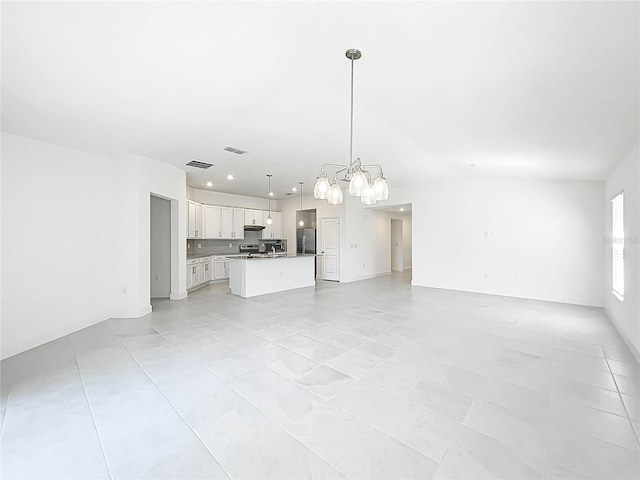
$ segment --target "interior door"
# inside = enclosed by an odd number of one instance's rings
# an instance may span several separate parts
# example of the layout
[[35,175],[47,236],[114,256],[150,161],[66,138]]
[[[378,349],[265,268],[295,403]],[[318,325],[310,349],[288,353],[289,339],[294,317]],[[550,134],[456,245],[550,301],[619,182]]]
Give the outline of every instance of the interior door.
[[340,281],[340,227],[339,218],[321,218],[322,240],[321,251],[322,267],[321,271],[323,280]]

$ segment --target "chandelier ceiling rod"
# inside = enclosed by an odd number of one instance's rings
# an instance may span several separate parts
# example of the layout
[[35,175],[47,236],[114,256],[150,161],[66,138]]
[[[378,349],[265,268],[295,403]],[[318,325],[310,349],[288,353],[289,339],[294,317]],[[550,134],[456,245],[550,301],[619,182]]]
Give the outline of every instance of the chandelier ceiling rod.
[[[338,174],[344,172],[344,180],[349,182],[349,195],[360,197],[362,203],[366,205],[374,205],[377,200],[388,200],[388,187],[381,166],[377,164],[367,165],[363,164],[359,158],[353,159],[354,106],[354,61],[361,58],[362,54],[358,49],[349,49],[344,53],[351,61],[350,104],[350,115],[349,160],[348,165],[334,164],[327,163],[322,165],[314,189],[314,199],[326,199],[329,204],[339,205],[343,203],[343,194],[337,179]],[[333,180],[330,184],[326,170],[327,166],[333,170]],[[370,169],[378,169],[375,180]]]

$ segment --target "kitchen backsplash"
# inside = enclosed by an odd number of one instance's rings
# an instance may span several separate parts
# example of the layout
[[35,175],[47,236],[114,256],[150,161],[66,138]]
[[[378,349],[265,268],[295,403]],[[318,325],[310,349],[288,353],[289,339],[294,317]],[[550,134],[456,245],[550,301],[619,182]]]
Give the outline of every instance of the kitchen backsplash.
[[260,240],[258,236],[258,232],[245,231],[245,238],[241,240],[229,240],[201,239],[187,240],[187,256],[198,254],[209,254],[216,255],[235,254],[239,253],[239,245],[242,244],[258,243]]

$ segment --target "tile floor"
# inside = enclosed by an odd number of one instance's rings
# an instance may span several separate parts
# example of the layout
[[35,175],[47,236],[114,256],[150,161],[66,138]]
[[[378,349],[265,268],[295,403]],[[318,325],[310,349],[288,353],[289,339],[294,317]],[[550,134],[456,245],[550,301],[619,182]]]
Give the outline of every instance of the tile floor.
[[415,287],[404,273],[349,284],[319,283],[317,287],[248,299],[230,296],[225,285],[209,286],[178,302],[154,301],[154,313],[143,318],[109,320],[1,362],[2,478],[304,479],[308,478],[531,479],[574,478],[639,479],[640,369],[601,309]]

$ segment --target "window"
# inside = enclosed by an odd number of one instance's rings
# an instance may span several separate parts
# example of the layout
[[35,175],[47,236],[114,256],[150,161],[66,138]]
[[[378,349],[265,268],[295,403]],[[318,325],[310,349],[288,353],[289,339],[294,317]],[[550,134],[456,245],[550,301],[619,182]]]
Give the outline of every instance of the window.
[[624,297],[624,193],[619,194],[611,200],[612,208],[612,283],[613,293],[618,299],[622,301]]

